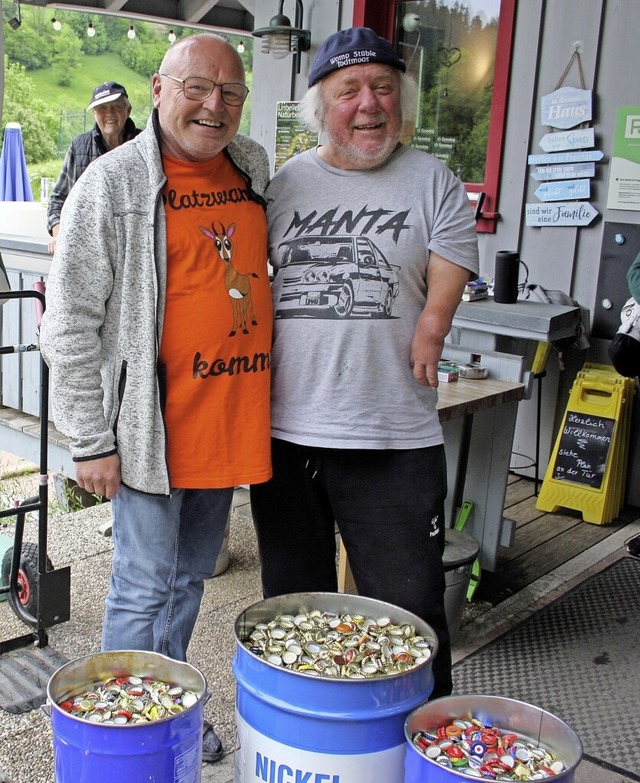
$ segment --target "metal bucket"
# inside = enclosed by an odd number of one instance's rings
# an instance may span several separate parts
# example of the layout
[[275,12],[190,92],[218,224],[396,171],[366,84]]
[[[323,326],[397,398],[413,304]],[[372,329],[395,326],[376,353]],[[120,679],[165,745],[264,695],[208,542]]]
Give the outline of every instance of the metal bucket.
[[[267,599],[253,605],[241,613],[235,622],[236,651],[232,666],[237,685],[236,698],[237,748],[235,755],[235,783],[254,781],[310,781],[366,783],[377,780],[386,783],[402,783],[405,746],[403,729],[406,716],[429,696],[433,688],[432,660],[437,651],[436,635],[429,625],[415,615],[388,603],[360,596],[336,593],[297,593]],[[257,623],[270,621],[280,614],[295,614],[314,610],[358,614],[373,618],[388,616],[395,623],[411,623],[434,647],[429,661],[401,674],[365,679],[334,679],[305,675],[271,663],[247,649],[243,643]]]
[[575,770],[582,758],[582,744],[575,732],[564,722],[545,710],[523,702],[498,696],[471,695],[442,697],[418,708],[408,716],[405,726],[405,733],[408,746],[406,750],[404,783],[455,783],[462,780],[469,781],[469,776],[458,770],[446,768],[422,754],[413,744],[412,737],[418,731],[427,730],[449,723],[456,718],[467,719],[473,717],[491,724],[503,730],[513,732],[544,747],[565,764],[565,770],[553,776],[552,780],[573,783]]
[[469,534],[451,529],[445,529],[445,546],[443,556],[443,563],[446,584],[445,595],[445,609],[451,644],[455,642],[459,634],[464,608],[467,602],[467,592],[471,576],[473,563],[477,558],[479,550],[479,542]]
[[[203,711],[206,681],[203,675],[192,666],[157,653],[127,650],[103,652],[74,660],[57,670],[49,680],[47,691],[51,711],[55,783],[94,783],[99,780],[150,781],[157,783],[199,783],[201,779]],[[60,708],[58,703],[83,691],[93,683],[115,676],[125,676],[130,674],[171,682],[195,693],[199,698],[193,706],[176,715],[150,723],[127,725],[105,725],[78,718]]]

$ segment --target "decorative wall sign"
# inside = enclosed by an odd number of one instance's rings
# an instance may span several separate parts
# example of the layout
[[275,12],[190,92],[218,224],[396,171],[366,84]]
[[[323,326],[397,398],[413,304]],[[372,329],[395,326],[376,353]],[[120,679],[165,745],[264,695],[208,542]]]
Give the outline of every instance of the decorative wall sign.
[[573,163],[589,161],[600,161],[604,156],[603,151],[578,151],[574,152],[564,152],[544,154],[530,154],[528,157],[528,164],[535,164]]
[[[592,92],[586,89],[580,55],[581,44],[575,41],[573,53],[553,92],[543,96],[541,101],[542,123],[550,128],[574,129],[545,133],[538,144],[546,154],[529,154],[527,163],[534,167],[529,173],[533,179],[543,181],[535,190],[535,196],[543,202],[553,203],[526,203],[526,226],[587,226],[599,213],[588,201],[578,201],[590,198],[590,177],[595,176],[595,163],[605,156],[600,150],[582,151],[595,145],[595,132],[593,128],[575,126],[586,124],[592,119]],[[577,64],[581,88],[562,86],[574,62]]]
[[592,90],[581,89],[570,87],[562,87],[542,97],[542,124],[557,128],[567,129],[592,120]]
[[536,197],[543,201],[557,201],[569,199],[588,199],[590,196],[590,179],[579,179],[579,180],[548,182],[540,184],[535,192]]
[[547,180],[570,179],[578,177],[591,177],[595,176],[595,165],[592,161],[587,163],[565,164],[550,166],[540,166],[533,168],[530,172],[531,177],[536,180]]
[[565,226],[586,226],[600,213],[588,202],[556,202],[551,204],[537,203],[526,203],[526,226],[546,226],[550,227]]
[[553,133],[548,133],[543,136],[539,143],[540,148],[546,152],[556,152],[564,150],[570,150],[594,147],[595,141],[595,135],[593,127]]

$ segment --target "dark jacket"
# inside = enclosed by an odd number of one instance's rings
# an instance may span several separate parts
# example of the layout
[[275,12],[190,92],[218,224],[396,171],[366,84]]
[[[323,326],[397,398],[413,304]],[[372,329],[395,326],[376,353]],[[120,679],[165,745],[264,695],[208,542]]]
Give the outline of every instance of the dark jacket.
[[[60,214],[64,203],[72,187],[91,162],[108,151],[101,133],[96,123],[92,130],[80,134],[73,139],[65,157],[60,175],[48,200],[47,219],[48,234],[52,234],[52,228],[60,222]],[[124,140],[128,141],[136,137],[142,131],[136,127],[131,119],[127,118],[124,129]]]

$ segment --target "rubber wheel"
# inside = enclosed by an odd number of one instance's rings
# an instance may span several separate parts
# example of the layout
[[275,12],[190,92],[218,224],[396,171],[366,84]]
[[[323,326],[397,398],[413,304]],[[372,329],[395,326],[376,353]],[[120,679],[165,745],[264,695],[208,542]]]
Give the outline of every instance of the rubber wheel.
[[[38,603],[38,564],[39,554],[38,545],[33,543],[23,543],[17,579],[18,585],[18,599],[20,603],[31,615],[36,616]],[[2,562],[1,571],[2,582],[5,586],[9,584],[13,546],[5,552]],[[8,599],[13,610],[18,614],[15,607],[13,596],[9,594]],[[53,565],[47,556],[46,571],[53,571]]]

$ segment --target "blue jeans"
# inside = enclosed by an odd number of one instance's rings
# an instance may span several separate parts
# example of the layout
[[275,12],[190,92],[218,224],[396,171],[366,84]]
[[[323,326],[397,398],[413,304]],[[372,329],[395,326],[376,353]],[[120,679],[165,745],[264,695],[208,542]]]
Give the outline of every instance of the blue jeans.
[[272,439],[273,479],[251,487],[252,510],[261,559],[263,594],[267,597],[294,592],[333,592],[337,590],[335,529],[337,525],[347,552],[358,594],[389,602],[416,614],[430,625],[438,637],[439,651],[433,663],[435,683],[431,698],[448,695],[452,688],[450,639],[446,619],[444,596],[446,586],[442,555],[444,548],[444,501],[447,491],[444,446],[406,450],[350,450],[314,448]]
[[186,660],[186,652],[197,617],[204,589],[204,580],[212,575],[222,543],[234,489],[174,489],[169,497],[143,493],[123,485],[113,499],[113,565],[109,592],[106,600],[102,640],[102,650],[132,649],[158,652],[179,660]]

